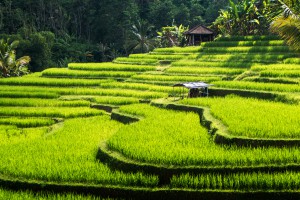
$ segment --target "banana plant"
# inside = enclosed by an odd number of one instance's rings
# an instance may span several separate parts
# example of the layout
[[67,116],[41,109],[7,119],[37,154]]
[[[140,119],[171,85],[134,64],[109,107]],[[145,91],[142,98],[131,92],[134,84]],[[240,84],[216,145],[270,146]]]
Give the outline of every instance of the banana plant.
[[29,56],[24,56],[18,59],[16,59],[16,50],[14,50],[18,47],[19,43],[20,42],[16,40],[12,42],[11,43],[9,39],[6,40],[1,38],[0,43],[0,64],[1,76],[3,77],[16,76],[20,76],[27,73],[28,71],[27,66],[31,60]]
[[263,28],[260,26],[262,19],[267,17],[266,9],[269,4],[269,0],[262,0],[262,6],[258,6],[258,2],[255,0],[243,0],[236,3],[231,0],[229,0],[229,6],[225,9],[221,10],[219,16],[214,23],[214,26],[224,35],[228,34],[231,35],[252,35],[257,33],[259,28]]

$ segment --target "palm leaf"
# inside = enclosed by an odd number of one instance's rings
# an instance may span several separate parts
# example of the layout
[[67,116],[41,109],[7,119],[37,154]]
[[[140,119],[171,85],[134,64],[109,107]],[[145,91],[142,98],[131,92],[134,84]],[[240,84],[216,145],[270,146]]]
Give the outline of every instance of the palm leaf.
[[296,50],[300,50],[300,20],[298,20],[290,16],[291,17],[287,17],[281,16],[282,17],[278,17],[271,25],[271,30],[274,32],[279,34],[287,43],[289,45],[294,49]]

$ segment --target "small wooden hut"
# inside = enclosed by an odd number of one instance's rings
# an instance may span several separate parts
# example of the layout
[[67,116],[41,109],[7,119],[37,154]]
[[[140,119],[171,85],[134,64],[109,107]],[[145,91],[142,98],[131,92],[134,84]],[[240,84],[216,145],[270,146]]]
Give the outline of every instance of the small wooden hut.
[[188,82],[184,83],[180,83],[172,85],[174,90],[174,87],[182,87],[183,89],[180,93],[181,98],[184,98],[185,94],[184,88],[187,88],[189,91],[187,96],[188,98],[203,97],[207,97],[208,95],[208,87],[212,86],[213,85],[209,84],[202,82]]
[[214,39],[214,32],[210,29],[202,25],[199,25],[189,30],[184,33],[186,35],[188,43],[188,45],[192,46],[196,45],[200,45],[202,41],[203,42],[213,41]]

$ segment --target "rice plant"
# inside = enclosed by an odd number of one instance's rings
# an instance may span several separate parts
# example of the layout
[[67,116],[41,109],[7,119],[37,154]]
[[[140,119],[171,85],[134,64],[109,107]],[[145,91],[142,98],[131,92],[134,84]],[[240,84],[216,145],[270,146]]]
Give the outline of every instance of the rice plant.
[[232,47],[249,46],[284,46],[285,44],[284,40],[264,40],[266,41],[260,40],[254,40],[252,41],[222,41],[206,42],[201,44],[202,47]]
[[285,70],[265,70],[260,72],[260,75],[264,77],[283,77],[296,78],[300,78],[300,69],[292,70],[289,69]]
[[249,62],[230,61],[226,62],[207,62],[203,61],[185,60],[181,60],[171,63],[172,67],[212,67],[229,68],[250,68],[255,63]]
[[[13,90],[11,91],[12,87],[11,89],[7,88],[9,90],[5,90],[0,92],[0,97],[3,98],[34,98],[49,99],[53,99],[58,97],[59,95],[53,92],[38,91],[38,92],[25,91],[21,90],[17,91],[17,92]],[[1,87],[0,89],[1,90]]]
[[279,40],[280,38],[279,36],[275,35],[269,35],[267,36],[236,36],[220,37],[215,40],[218,41],[230,41],[228,42],[233,41],[254,41],[252,40],[256,41],[257,40],[262,41]]
[[105,165],[96,161],[96,157],[97,147],[100,142],[107,139],[125,125],[111,120],[109,116],[99,116],[97,117],[70,119],[64,122],[64,126],[58,129],[44,137],[38,138],[14,145],[7,144],[0,147],[0,170],[1,174],[11,177],[16,177],[24,179],[44,182],[45,181],[64,183],[75,183],[96,185],[94,184],[106,185],[154,187],[158,185],[158,177],[150,175],[145,175],[141,173],[130,173],[126,174],[119,171],[112,171]]
[[82,100],[68,101],[60,101],[56,99],[49,99],[29,98],[17,98],[19,99],[13,98],[0,98],[0,106],[10,106],[29,107],[85,107],[90,105],[91,104],[87,101]]
[[47,69],[42,72],[42,76],[49,77],[60,77],[79,78],[104,78],[109,77],[107,78],[115,77],[126,78],[136,74],[135,72],[119,71],[113,72],[115,71],[92,71],[94,72],[89,71],[75,70],[71,70],[63,68],[49,68],[51,69]]
[[288,58],[284,60],[284,63],[287,64],[300,64],[300,58]]
[[0,116],[0,125],[13,125],[19,128],[27,128],[34,127],[49,126],[54,124],[56,122],[52,119],[50,118],[34,118],[30,117],[28,118],[21,118],[13,117],[1,118]]
[[251,70],[259,71],[266,70],[300,70],[300,65],[296,64],[271,64],[269,65],[253,65],[251,68]]
[[289,52],[290,50],[288,46],[256,46],[248,47],[244,46],[240,46],[238,47],[215,47],[205,48],[204,47],[203,52],[208,53],[280,53]]
[[164,92],[168,93],[174,91],[174,90],[172,87],[168,86],[161,86],[152,84],[138,83],[127,83],[115,82],[117,83],[112,83],[102,84],[101,86],[104,88],[115,88],[130,89],[146,91],[148,90],[151,91],[160,92]]
[[203,68],[195,67],[172,67],[174,68],[169,68],[165,71],[168,73],[177,74],[192,74],[201,75],[205,74],[222,75],[237,75],[242,73],[245,72],[245,69],[235,68],[230,68],[212,67],[201,67]]
[[111,82],[115,80],[108,79],[98,80],[78,79],[67,79],[55,78],[35,77],[25,77],[27,78],[21,77],[16,77],[14,78],[4,79],[0,79],[0,85],[17,85],[26,86],[24,85],[33,86],[46,86],[71,87],[78,86],[98,86],[102,83],[109,82]]
[[174,82],[174,83],[179,81],[179,82],[198,81],[202,81],[209,82],[221,80],[223,78],[220,76],[186,76],[162,75],[146,75],[141,74],[143,75],[136,75],[131,77],[131,79],[135,80],[150,81],[161,81],[170,82]]
[[295,191],[300,189],[300,173],[296,172],[286,171],[287,172],[264,173],[260,172],[244,173],[228,174],[224,175],[220,174],[206,174],[194,176],[187,174],[182,175],[173,177],[171,181],[171,188],[186,188],[201,189],[224,190],[244,191],[248,191],[285,190],[290,190]]
[[[53,94],[55,94],[56,99],[59,95],[85,95],[108,96],[114,96],[133,97],[145,99],[149,99],[166,97],[168,95],[167,93],[150,91],[143,91],[143,92],[136,90],[120,90],[104,88],[86,88],[82,87],[78,88],[66,88],[50,87],[18,86],[11,87],[7,86],[4,86],[0,87],[0,97],[5,96],[3,97],[7,97],[8,96],[2,94],[10,93],[14,98],[14,95],[19,95],[24,93],[29,94],[29,98],[31,93],[34,96],[35,93],[39,94],[43,92],[43,94],[51,96]],[[27,97],[26,95],[22,95],[23,98]],[[8,97],[10,97],[9,94]]]
[[239,81],[216,81],[218,82],[213,82],[214,86],[214,87],[223,88],[241,89],[248,90],[271,91],[274,92],[300,92],[300,85],[298,84],[290,84],[270,83],[260,83],[244,81],[243,82]]
[[119,57],[117,58],[112,62],[115,63],[131,64],[134,65],[158,65],[158,61],[157,59],[149,58],[139,58],[139,59],[137,58],[123,57]]
[[101,198],[90,195],[86,195],[69,193],[59,194],[61,193],[52,193],[46,192],[42,193],[42,192],[24,191],[13,191],[2,189],[0,189],[0,199],[18,200],[22,199],[23,200],[42,200],[40,199],[47,200],[102,200],[114,200],[110,198]]
[[151,58],[149,59],[165,60],[179,60],[184,58],[185,57],[187,56],[183,55],[176,55],[170,54],[172,55],[155,54],[131,54],[130,53],[129,58],[146,59]]
[[215,117],[219,119],[228,126],[228,129],[231,135],[240,136],[244,136],[250,138],[299,138],[299,132],[300,126],[298,114],[300,111],[300,105],[291,105],[254,99],[245,99],[245,98],[229,96],[225,98],[208,98],[186,99],[181,102],[183,103],[192,105],[209,106],[212,113]]
[[187,59],[189,59],[206,62],[208,61],[225,62],[232,62],[236,61],[240,62],[241,61],[245,62],[260,63],[273,63],[282,62],[284,59],[297,56],[298,55],[293,53],[273,54],[262,54],[252,53],[244,54],[240,53],[222,54],[207,54],[201,53],[203,54],[194,54],[187,56]]
[[104,111],[93,109],[86,107],[72,108],[74,107],[45,107],[41,109],[42,108],[36,107],[0,107],[0,115],[2,116],[31,117],[52,117],[67,118],[82,117],[86,117],[99,115],[103,115]]
[[59,99],[67,101],[85,100],[94,103],[101,104],[120,105],[125,105],[130,104],[139,103],[139,98],[129,97],[125,97],[107,96],[94,96],[76,95],[70,95],[68,96],[61,96]]
[[299,163],[300,151],[298,147],[288,148],[289,147],[281,148],[272,147],[256,148],[251,148],[232,146],[224,146],[216,145],[205,128],[200,125],[198,115],[191,113],[179,112],[164,110],[146,105],[129,105],[120,107],[120,111],[126,113],[145,117],[138,122],[125,127],[120,130],[108,140],[108,145],[111,149],[119,152],[127,157],[140,162],[172,166],[187,166],[196,165],[204,167],[226,167],[249,166],[271,166],[278,165],[295,164]]
[[69,63],[68,66],[69,69],[76,70],[96,71],[141,71],[139,72],[148,71],[152,71],[156,69],[154,66],[149,66],[143,65],[145,66],[137,65],[120,64],[112,63]]
[[177,47],[161,48],[157,48],[153,50],[153,52],[160,53],[173,53],[171,54],[176,53],[192,53],[201,52],[202,48],[203,47],[192,46],[190,47]]

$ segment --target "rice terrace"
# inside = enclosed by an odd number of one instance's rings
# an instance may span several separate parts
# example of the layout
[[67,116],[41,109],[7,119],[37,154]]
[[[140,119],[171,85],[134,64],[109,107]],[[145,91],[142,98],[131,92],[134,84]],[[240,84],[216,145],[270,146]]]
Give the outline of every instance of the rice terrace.
[[[16,193],[20,198],[33,195],[30,191],[47,192],[52,195],[62,195],[61,191],[73,194],[98,195],[103,197],[120,198],[152,199],[193,198],[222,199],[255,197],[260,198],[268,197],[276,198],[299,197],[300,181],[300,164],[299,112],[300,88],[299,84],[300,60],[297,53],[289,50],[282,40],[269,36],[251,37],[238,37],[222,38],[210,43],[202,43],[200,47],[170,48],[159,48],[147,54],[132,54],[127,58],[117,58],[113,62],[101,63],[70,63],[68,68],[52,68],[25,76],[0,80],[0,122],[1,126],[0,155],[1,187],[15,190],[24,189]],[[173,89],[172,85],[183,81],[204,81],[213,85],[209,90],[209,97],[179,99],[180,88]],[[169,65],[159,65],[163,61],[170,61]],[[0,193],[8,193],[4,189]]]
[[53,1],[18,1],[4,0],[0,6],[0,199],[24,200],[39,199],[91,199],[196,199],[211,200],[250,199],[261,200],[300,199],[300,0],[207,0],[195,1],[155,0],[143,1],[129,0],[122,4],[119,0]]

